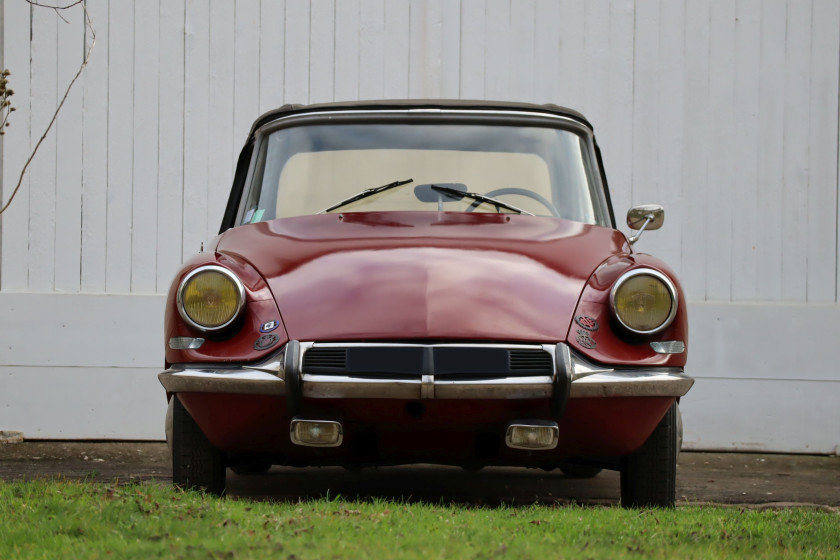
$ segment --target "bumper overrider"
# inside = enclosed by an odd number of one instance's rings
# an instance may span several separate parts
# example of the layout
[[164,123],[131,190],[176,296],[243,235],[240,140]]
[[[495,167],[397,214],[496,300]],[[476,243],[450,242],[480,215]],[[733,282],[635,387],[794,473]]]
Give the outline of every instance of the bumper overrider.
[[[233,366],[178,364],[159,374],[159,379],[168,393],[214,393],[285,396],[290,415],[296,417],[292,424],[292,439],[296,440],[300,422],[312,422],[314,426],[330,428],[328,421],[299,419],[302,399],[399,399],[408,401],[430,399],[550,399],[552,414],[559,419],[570,399],[608,397],[680,397],[686,394],[695,381],[679,368],[632,368],[606,367],[591,363],[564,344],[446,344],[293,342],[260,363]],[[511,424],[507,442],[509,447],[519,447],[511,438],[521,431],[523,442],[541,430],[556,433],[556,423],[546,429],[540,421]],[[308,445],[340,445],[340,425],[335,440]],[[535,448],[553,448],[557,436],[550,436],[548,442]]]

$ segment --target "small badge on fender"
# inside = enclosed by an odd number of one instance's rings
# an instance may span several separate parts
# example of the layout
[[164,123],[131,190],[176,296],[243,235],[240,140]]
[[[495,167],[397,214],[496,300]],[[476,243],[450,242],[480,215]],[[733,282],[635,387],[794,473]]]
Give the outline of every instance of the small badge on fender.
[[577,330],[577,334],[576,339],[577,343],[581,346],[588,349],[593,349],[598,345],[591,337],[589,332],[585,330]]
[[277,320],[273,320],[265,323],[260,327],[260,332],[265,333],[270,332],[274,330],[279,326],[279,322]]
[[265,334],[258,338],[254,344],[254,350],[264,350],[272,347],[278,342],[279,338],[276,334]]
[[575,322],[581,327],[586,330],[593,332],[598,330],[599,326],[597,320],[592,317],[588,316],[580,315],[575,318]]

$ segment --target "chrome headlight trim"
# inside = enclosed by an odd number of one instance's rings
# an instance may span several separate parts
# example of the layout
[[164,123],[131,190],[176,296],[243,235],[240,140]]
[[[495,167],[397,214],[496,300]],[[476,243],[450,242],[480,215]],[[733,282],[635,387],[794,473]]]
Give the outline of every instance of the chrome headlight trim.
[[[206,333],[210,333],[222,331],[231,325],[241,316],[245,303],[245,289],[243,284],[239,278],[230,270],[221,266],[215,265],[205,265],[197,268],[189,272],[182,280],[178,288],[176,296],[176,306],[181,317],[185,322],[193,328]],[[198,274],[207,271],[213,271],[218,272],[226,276],[232,280],[236,288],[238,300],[236,309],[232,316],[228,321],[221,325],[213,327],[209,327],[198,324],[191,318],[184,308],[183,297],[184,290],[190,280]]]
[[[660,332],[667,328],[673,321],[676,316],[678,309],[678,297],[675,285],[669,277],[655,269],[643,267],[633,269],[621,275],[612,286],[610,293],[609,300],[611,312],[613,316],[624,329],[631,333],[641,335],[652,335]],[[639,330],[631,327],[624,323],[616,309],[615,300],[618,289],[629,279],[641,275],[653,276],[664,283],[671,297],[672,303],[670,313],[664,322],[654,329],[646,330]]]

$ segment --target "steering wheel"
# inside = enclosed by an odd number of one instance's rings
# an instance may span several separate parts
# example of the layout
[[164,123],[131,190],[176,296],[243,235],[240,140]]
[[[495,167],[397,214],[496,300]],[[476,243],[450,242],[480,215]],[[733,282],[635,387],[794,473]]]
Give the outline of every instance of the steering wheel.
[[[516,187],[506,187],[493,190],[483,194],[488,197],[496,197],[502,195],[510,195],[512,194],[525,196],[535,200],[547,208],[553,217],[561,217],[559,212],[549,200],[537,193],[527,189]],[[493,204],[479,201],[475,201],[470,204],[466,211],[471,212],[481,204]]]

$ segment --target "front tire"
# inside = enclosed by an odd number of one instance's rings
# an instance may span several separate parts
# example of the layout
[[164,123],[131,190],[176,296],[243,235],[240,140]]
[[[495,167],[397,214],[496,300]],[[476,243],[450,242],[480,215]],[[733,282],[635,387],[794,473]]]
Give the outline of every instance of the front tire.
[[655,507],[672,508],[675,504],[678,417],[679,413],[676,402],[674,403],[649,438],[639,450],[624,459],[621,471],[621,503],[623,507],[630,508]]
[[173,483],[187,490],[202,490],[217,495],[223,494],[225,487],[225,467],[223,454],[211,444],[175,394],[172,398],[173,402],[172,435],[172,457]]

